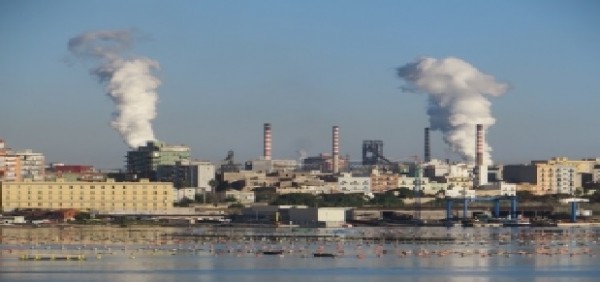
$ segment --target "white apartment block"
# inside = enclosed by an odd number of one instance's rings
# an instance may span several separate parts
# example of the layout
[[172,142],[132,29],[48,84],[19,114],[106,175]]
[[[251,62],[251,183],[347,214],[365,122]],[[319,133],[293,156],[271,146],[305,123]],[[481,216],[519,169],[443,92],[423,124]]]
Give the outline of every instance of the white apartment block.
[[371,177],[361,177],[353,176],[349,173],[343,173],[338,177],[338,181],[337,183],[339,187],[340,192],[345,194],[354,193],[361,193],[365,194],[371,192]]
[[537,176],[537,184],[538,188],[548,194],[574,194],[576,188],[576,177],[577,173],[574,166],[558,165],[536,164]]
[[20,158],[21,170],[21,179],[31,179],[34,181],[43,181],[45,173],[45,158],[43,154],[34,152],[32,150],[16,151],[15,155]]
[[180,183],[182,187],[189,188],[195,188],[196,194],[201,194],[207,192],[211,192],[211,187],[209,184],[211,180],[215,179],[215,165],[207,161],[198,161],[182,160],[175,163],[175,183]]

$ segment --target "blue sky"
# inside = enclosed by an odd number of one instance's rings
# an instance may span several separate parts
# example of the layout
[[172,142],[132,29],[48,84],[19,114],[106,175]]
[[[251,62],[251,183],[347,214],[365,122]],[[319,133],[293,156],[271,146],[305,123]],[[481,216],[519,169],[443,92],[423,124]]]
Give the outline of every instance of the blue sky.
[[[103,88],[89,73],[92,64],[72,59],[66,46],[69,39],[86,31],[135,28],[141,36],[131,54],[152,58],[161,64],[156,76],[160,78],[158,116],[153,122],[155,137],[168,143],[190,145],[195,158],[217,161],[224,158],[228,150],[234,150],[239,161],[257,158],[262,154],[262,123],[273,123],[273,158],[296,158],[298,150],[303,149],[311,155],[330,151],[331,125],[340,125],[341,152],[358,161],[363,139],[384,140],[384,153],[389,159],[398,160],[422,154],[423,127],[428,126],[426,96],[401,91],[403,83],[396,75],[396,68],[423,56],[438,58],[459,57],[511,87],[503,96],[490,98],[496,123],[486,135],[495,162],[517,163],[557,156],[579,158],[600,156],[600,136],[598,110],[600,95],[597,81],[600,74],[600,1],[52,1],[0,1],[0,137],[13,149],[30,149],[45,153],[48,161],[94,165],[100,168],[122,168],[124,154],[129,149],[109,123],[114,107]],[[432,155],[437,158],[457,158],[447,148],[438,132],[432,132]]]

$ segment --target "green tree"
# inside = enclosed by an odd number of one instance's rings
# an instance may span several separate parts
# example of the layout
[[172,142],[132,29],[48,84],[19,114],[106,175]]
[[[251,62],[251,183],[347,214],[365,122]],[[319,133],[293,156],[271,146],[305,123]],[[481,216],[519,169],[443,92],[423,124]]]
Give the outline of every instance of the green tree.
[[395,207],[401,207],[404,205],[403,201],[392,193],[388,191],[388,193],[379,194],[375,194],[375,196],[370,202],[371,204],[375,206],[388,208]]
[[185,197],[178,202],[174,204],[175,206],[182,207],[188,207],[191,203],[195,202],[194,201],[186,197]]
[[363,194],[327,194],[322,196],[324,206],[343,207],[360,207],[364,206],[367,202]]
[[236,202],[233,203],[228,206],[228,208],[235,208],[240,209],[246,207],[241,203],[236,201]]
[[84,212],[78,212],[74,217],[74,219],[78,222],[84,222],[90,219],[91,219],[91,217],[90,213]]
[[292,193],[286,194],[278,195],[276,199],[270,204],[275,205],[304,205],[312,207],[323,206],[319,204],[320,199],[316,196],[311,194],[303,193]]

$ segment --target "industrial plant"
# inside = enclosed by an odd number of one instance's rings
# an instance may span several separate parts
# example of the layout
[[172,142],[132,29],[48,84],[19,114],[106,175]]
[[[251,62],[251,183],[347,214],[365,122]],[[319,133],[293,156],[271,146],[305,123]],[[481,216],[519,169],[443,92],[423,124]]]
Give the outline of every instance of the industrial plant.
[[[427,95],[429,124],[424,130],[423,155],[415,155],[398,160],[385,155],[383,140],[375,138],[362,140],[362,154],[359,160],[352,160],[348,154],[341,154],[344,148],[343,127],[331,125],[331,140],[318,140],[331,145],[331,149],[314,156],[303,155],[298,159],[285,159],[272,155],[277,144],[277,125],[267,122],[262,125],[262,155],[246,161],[235,160],[235,151],[229,150],[222,161],[217,162],[192,158],[192,148],[183,144],[170,144],[155,137],[151,122],[156,117],[157,89],[161,82],[151,73],[159,63],[146,57],[126,57],[132,35],[126,31],[100,31],[81,34],[69,40],[68,47],[74,56],[93,60],[95,64],[90,73],[97,78],[116,107],[111,126],[118,132],[130,149],[125,154],[124,170],[100,171],[89,165],[53,163],[47,166],[42,153],[9,149],[0,139],[0,207],[2,211],[73,209],[101,215],[142,215],[175,218],[213,219],[225,217],[225,212],[237,211],[237,219],[282,223],[321,226],[343,225],[348,221],[365,224],[385,223],[400,224],[448,224],[482,218],[489,218],[511,224],[526,224],[526,218],[542,218],[566,212],[573,222],[593,214],[592,206],[578,205],[594,198],[600,188],[600,159],[570,160],[564,157],[535,161],[530,164],[502,165],[492,163],[491,147],[486,141],[486,133],[495,122],[488,98],[503,95],[509,87],[464,61],[453,57],[441,59],[424,57],[397,68],[397,74],[403,83],[403,92]],[[440,131],[445,145],[460,157],[460,161],[441,160],[432,155],[430,131]],[[563,206],[518,206],[519,195],[534,197],[554,195],[562,200]],[[335,218],[328,218],[321,211],[327,208]]]
[[[580,196],[593,194],[600,179],[600,159],[572,160],[562,157],[544,161],[535,161],[527,165],[489,165],[484,162],[485,129],[480,123],[472,126],[475,148],[475,160],[471,163],[440,160],[431,155],[430,128],[424,128],[423,155],[400,161],[391,160],[384,155],[383,140],[363,140],[361,161],[352,162],[349,156],[341,156],[342,137],[340,126],[331,126],[331,151],[297,160],[280,159],[272,155],[276,131],[270,122],[263,125],[263,155],[242,164],[235,161],[232,150],[221,163],[191,159],[191,147],[183,145],[173,145],[158,141],[150,141],[126,153],[125,170],[105,173],[87,167],[80,169],[73,165],[53,164],[49,168],[39,163],[37,169],[32,169],[30,160],[34,154],[30,150],[25,154],[14,152],[0,143],[2,209],[9,212],[21,209],[73,209],[103,214],[130,214],[147,213],[165,216],[182,213],[177,206],[183,202],[216,207],[233,203],[249,209],[267,221],[277,219],[264,210],[257,209],[256,204],[263,205],[280,196],[304,194],[319,197],[330,195],[361,195],[367,200],[387,195],[398,195],[405,204],[392,209],[384,208],[377,213],[352,206],[353,212],[345,213],[345,220],[334,220],[339,225],[347,221],[358,222],[388,219],[414,224],[433,222],[448,224],[457,220],[473,219],[485,215],[491,218],[504,218],[516,225],[518,219],[539,215],[548,216],[550,211],[518,206],[517,190],[534,195],[563,195],[564,209],[571,213],[573,222],[578,216],[591,215],[592,211],[580,206],[588,200]],[[31,175],[31,171],[44,171],[43,177]],[[184,214],[204,213],[188,209]],[[36,198],[26,197],[24,193],[34,193]],[[399,195],[411,191],[411,198]],[[70,189],[76,189],[78,194],[68,193]],[[312,222],[304,217],[303,222]],[[332,226],[330,222],[322,226]]]

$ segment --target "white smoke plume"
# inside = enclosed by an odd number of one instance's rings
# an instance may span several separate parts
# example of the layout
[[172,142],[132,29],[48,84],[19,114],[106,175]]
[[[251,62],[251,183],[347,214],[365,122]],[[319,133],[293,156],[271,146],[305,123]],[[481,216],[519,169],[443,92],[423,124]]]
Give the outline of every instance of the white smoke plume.
[[[483,73],[467,62],[458,58],[450,57],[438,60],[434,58],[424,57],[398,68],[398,76],[407,82],[407,90],[414,92],[428,93],[428,113],[431,130],[438,130],[442,132],[444,140],[453,151],[457,153],[467,162],[474,162],[476,155],[476,124],[482,124],[485,131],[496,122],[490,111],[491,102],[485,96],[500,96],[509,88],[506,84],[497,82],[494,77]],[[483,163],[487,165],[491,164],[491,148],[486,142],[484,146]]]
[[99,65],[90,71],[105,87],[108,95],[116,106],[111,126],[117,130],[130,148],[136,148],[143,145],[148,141],[155,140],[151,122],[156,117],[156,106],[158,99],[157,88],[161,81],[152,75],[151,71],[160,67],[156,61],[143,57],[126,58],[124,53],[132,47],[136,34],[130,30],[104,30],[87,32],[70,39],[68,43],[69,50],[76,56],[83,58],[90,58],[100,61]]

